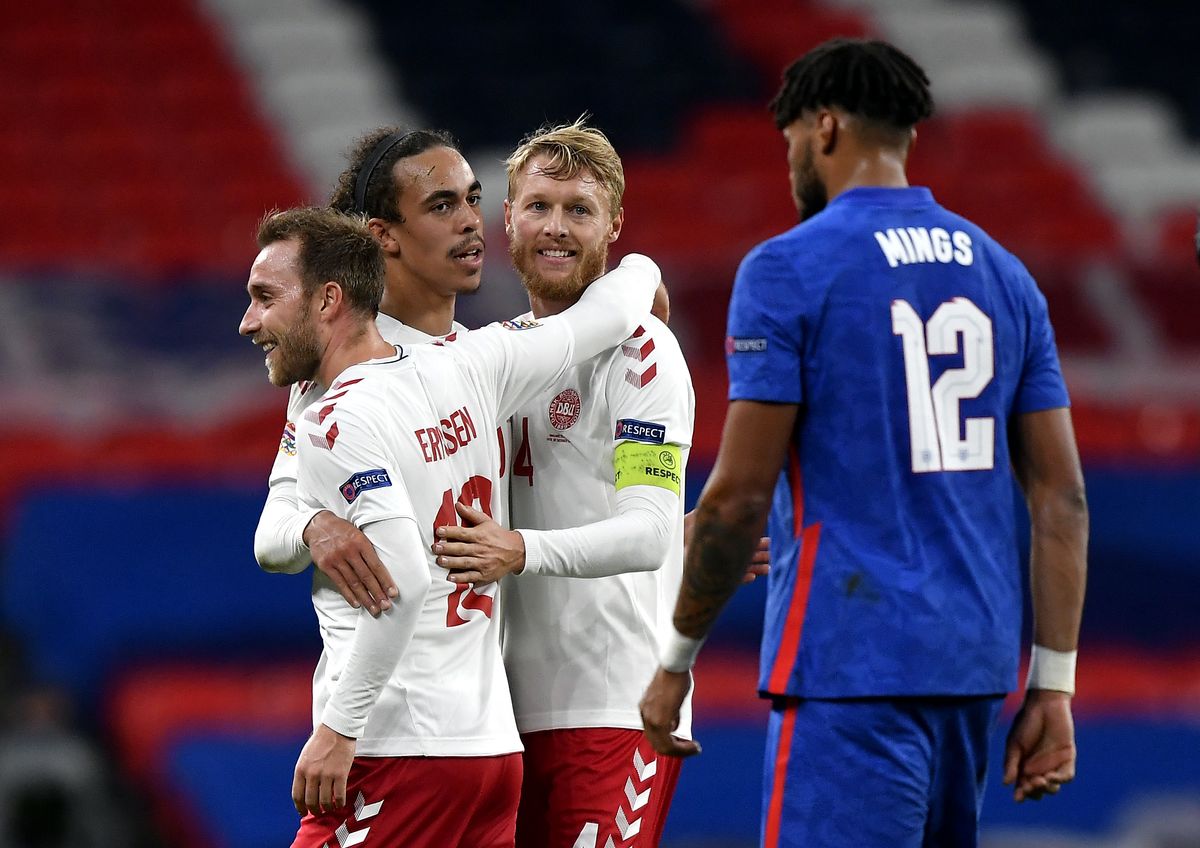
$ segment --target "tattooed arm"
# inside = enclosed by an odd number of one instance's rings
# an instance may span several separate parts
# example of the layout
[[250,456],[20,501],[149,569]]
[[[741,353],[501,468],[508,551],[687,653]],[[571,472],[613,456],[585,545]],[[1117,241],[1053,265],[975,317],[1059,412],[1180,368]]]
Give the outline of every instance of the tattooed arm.
[[[693,536],[687,550],[683,578],[674,614],[675,635],[664,648],[665,668],[660,667],[640,704],[647,736],[659,753],[685,757],[700,751],[696,742],[677,739],[670,734],[678,725],[680,707],[690,686],[690,663],[717,616],[741,582],[766,521],[776,481],[786,457],[798,411],[797,405],[734,400],[729,406],[717,459],[697,506]],[[689,644],[694,655],[687,657]]]

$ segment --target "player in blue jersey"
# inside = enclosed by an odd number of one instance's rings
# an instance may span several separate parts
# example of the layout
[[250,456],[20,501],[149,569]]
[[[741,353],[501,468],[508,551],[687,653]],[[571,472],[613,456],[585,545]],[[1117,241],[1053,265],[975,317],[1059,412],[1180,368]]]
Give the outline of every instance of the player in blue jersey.
[[918,122],[933,112],[927,77],[909,57],[886,43],[836,39],[816,48],[791,66],[771,107],[786,139],[792,188],[802,223],[752,249],[739,268],[729,313],[727,349],[731,399],[717,462],[701,498],[670,640],[641,706],[646,729],[660,752],[687,756],[699,747],[670,736],[695,656],[715,617],[736,588],[764,521],[769,521],[772,562],[761,660],[760,695],[772,699],[764,789],[764,846],[975,846],[988,750],[1004,694],[1016,686],[1022,610],[1012,472],[1026,495],[1032,526],[1033,661],[1023,706],[1009,734],[1004,771],[1018,801],[1055,792],[1075,775],[1075,751],[1070,702],[1085,576],[1087,509],[1068,403],[1044,299],[1023,265],[978,227],[938,205],[928,189],[908,186],[904,169]]

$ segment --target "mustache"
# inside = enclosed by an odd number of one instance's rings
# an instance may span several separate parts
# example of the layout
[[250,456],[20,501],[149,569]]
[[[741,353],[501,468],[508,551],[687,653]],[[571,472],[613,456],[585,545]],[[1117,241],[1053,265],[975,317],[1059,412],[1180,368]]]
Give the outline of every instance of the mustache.
[[453,257],[477,248],[481,251],[485,251],[485,242],[482,236],[474,235],[464,239],[451,248],[448,253],[448,257]]

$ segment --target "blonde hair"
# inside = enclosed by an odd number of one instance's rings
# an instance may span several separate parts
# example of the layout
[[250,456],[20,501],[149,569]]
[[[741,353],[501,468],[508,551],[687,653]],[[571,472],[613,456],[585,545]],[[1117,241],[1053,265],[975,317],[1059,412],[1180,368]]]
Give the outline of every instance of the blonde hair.
[[621,160],[608,138],[601,130],[585,125],[589,115],[585,114],[569,125],[545,125],[525,138],[506,160],[509,200],[514,199],[516,179],[535,156],[546,155],[548,159],[541,171],[553,179],[566,180],[574,178],[583,170],[589,170],[601,188],[607,193],[610,203],[610,214],[615,217],[621,209],[625,183]]

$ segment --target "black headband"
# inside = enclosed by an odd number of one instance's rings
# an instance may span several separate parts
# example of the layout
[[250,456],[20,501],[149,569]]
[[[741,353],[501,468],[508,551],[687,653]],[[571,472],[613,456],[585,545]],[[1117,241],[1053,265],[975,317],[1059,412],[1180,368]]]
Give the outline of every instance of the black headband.
[[366,214],[366,198],[369,182],[376,167],[392,148],[412,135],[412,132],[394,132],[379,141],[372,150],[359,170],[355,180],[354,211],[360,214]]

